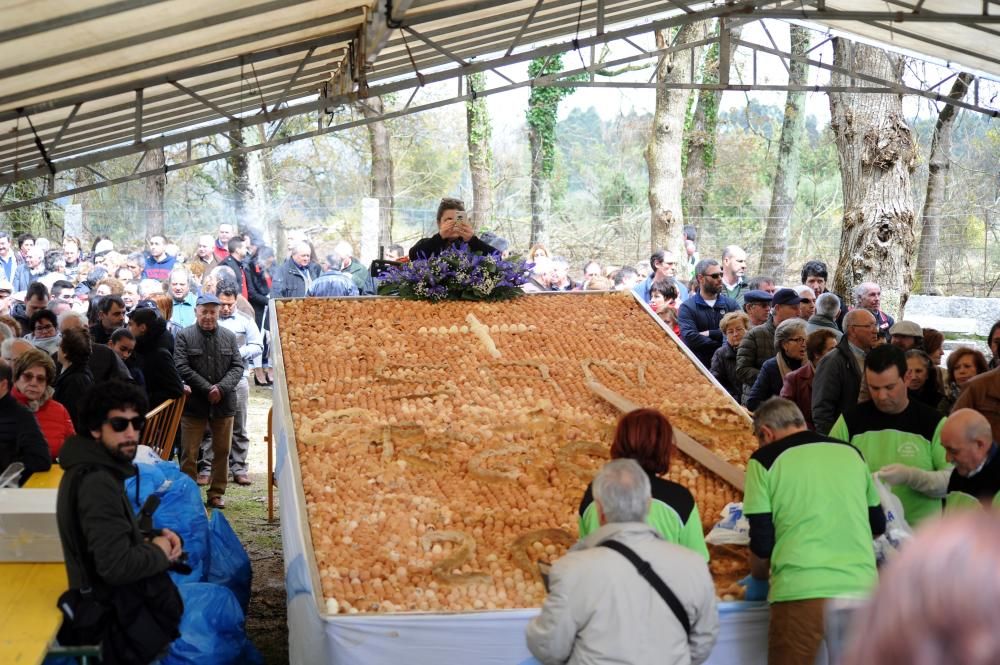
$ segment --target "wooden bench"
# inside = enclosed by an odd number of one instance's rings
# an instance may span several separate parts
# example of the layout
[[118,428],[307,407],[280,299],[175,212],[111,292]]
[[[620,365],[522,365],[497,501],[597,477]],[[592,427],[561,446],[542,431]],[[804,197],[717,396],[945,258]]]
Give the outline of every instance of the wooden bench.
[[186,401],[187,395],[183,393],[180,397],[164,401],[146,414],[146,424],[141,435],[140,444],[148,446],[158,453],[162,459],[167,461],[170,457]]

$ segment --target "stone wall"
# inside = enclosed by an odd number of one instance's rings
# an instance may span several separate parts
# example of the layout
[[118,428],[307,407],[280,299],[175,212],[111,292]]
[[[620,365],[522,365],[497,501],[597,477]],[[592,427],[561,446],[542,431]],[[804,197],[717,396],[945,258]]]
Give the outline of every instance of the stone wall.
[[[929,316],[971,320],[975,321],[975,335],[986,338],[992,325],[1000,319],[1000,298],[947,297],[920,295],[911,295],[906,303],[904,319],[918,321],[921,316]],[[966,332],[965,326],[956,321],[957,326],[955,330],[947,330],[942,327],[942,332]]]

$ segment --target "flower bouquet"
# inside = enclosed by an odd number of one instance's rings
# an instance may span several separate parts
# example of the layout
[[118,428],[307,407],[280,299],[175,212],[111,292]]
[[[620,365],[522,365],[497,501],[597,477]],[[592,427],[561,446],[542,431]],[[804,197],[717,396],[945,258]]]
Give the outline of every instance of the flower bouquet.
[[471,251],[466,243],[451,246],[437,256],[417,259],[401,265],[391,267],[380,275],[379,295],[397,295],[403,299],[436,301],[445,300],[497,301],[517,297],[523,293],[520,287],[527,282],[531,265],[517,258],[505,260],[497,253],[485,255]]

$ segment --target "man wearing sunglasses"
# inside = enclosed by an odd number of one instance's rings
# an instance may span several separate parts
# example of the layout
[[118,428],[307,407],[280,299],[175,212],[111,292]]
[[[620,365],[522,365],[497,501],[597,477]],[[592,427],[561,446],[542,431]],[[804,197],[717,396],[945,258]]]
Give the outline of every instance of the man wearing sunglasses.
[[[151,539],[144,537],[126,499],[124,488],[125,479],[137,473],[133,464],[145,420],[143,416],[147,409],[146,396],[140,388],[120,381],[109,381],[94,385],[84,396],[81,411],[87,436],[74,436],[67,439],[60,452],[60,464],[65,472],[60,484],[57,501],[57,521],[64,552],[70,588],[77,589],[82,585],[85,558],[90,560],[100,579],[87,579],[94,588],[128,585],[167,569],[182,553],[182,544],[179,537],[167,528]],[[73,533],[79,528],[86,551],[80,553],[71,544],[77,540]]]
[[703,364],[705,368],[709,368],[714,351],[721,347],[724,337],[719,325],[722,318],[727,312],[736,311],[740,308],[737,303],[722,293],[723,271],[718,261],[711,259],[702,259],[696,266],[696,276],[700,290],[681,304],[678,314],[678,320],[682,339]]

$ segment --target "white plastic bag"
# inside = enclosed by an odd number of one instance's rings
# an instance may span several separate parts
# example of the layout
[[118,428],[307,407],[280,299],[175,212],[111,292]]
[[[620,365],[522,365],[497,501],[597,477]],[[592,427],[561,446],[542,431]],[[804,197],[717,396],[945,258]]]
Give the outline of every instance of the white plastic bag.
[[901,501],[879,477],[876,472],[873,476],[873,481],[878,491],[886,522],[886,532],[874,540],[874,546],[877,565],[881,565],[890,559],[913,535],[912,529],[906,521],[903,507]]
[[720,514],[723,518],[715,524],[705,539],[706,543],[716,545],[749,545],[749,524],[747,518],[743,515],[742,502],[728,503]]

